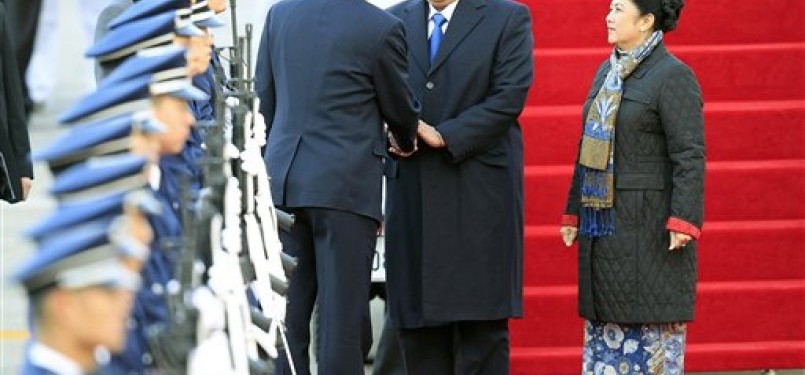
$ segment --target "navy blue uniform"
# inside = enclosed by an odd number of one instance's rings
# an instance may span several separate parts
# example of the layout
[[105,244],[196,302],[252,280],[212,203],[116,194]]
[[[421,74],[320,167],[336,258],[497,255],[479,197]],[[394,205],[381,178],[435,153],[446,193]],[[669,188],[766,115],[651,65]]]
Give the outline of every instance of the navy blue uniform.
[[121,353],[113,356],[109,366],[110,372],[114,374],[141,374],[154,365],[146,334],[147,328],[158,324],[169,323],[170,318],[167,303],[164,292],[166,283],[173,278],[176,261],[176,249],[165,245],[169,242],[175,243],[182,233],[182,227],[171,206],[174,198],[168,195],[172,193],[172,189],[165,186],[167,179],[163,178],[160,184],[160,188],[155,195],[162,205],[162,215],[149,215],[149,220],[154,232],[154,239],[151,245],[151,254],[141,273],[143,286],[136,295],[130,323],[125,350]]
[[209,100],[190,101],[189,103],[191,111],[192,111],[197,121],[211,121],[215,119],[215,89],[216,85],[214,71],[220,64],[215,54],[213,54],[210,65],[205,73],[193,77],[192,80],[193,86],[201,90],[210,96]]
[[[180,154],[165,156],[160,160],[160,166],[165,173],[164,179],[167,180],[163,184],[168,191],[162,192],[169,196],[175,192],[177,199],[172,201],[173,210],[179,215],[178,204],[181,190],[182,176],[186,176],[188,181],[192,197],[196,197],[198,192],[203,186],[203,171],[201,163],[204,153],[202,146],[204,142],[203,130],[197,127],[193,127],[183,149]],[[192,78],[193,86],[199,89],[211,98],[207,100],[195,100],[187,102],[197,123],[208,123],[215,120],[215,88],[216,82],[214,70],[220,66],[217,56],[213,55],[210,66],[205,73]]]
[[[189,184],[190,193],[192,198],[196,197],[198,192],[202,186],[203,178],[200,167],[196,158],[195,153],[190,147],[186,145],[182,152],[176,155],[167,155],[160,158],[160,168],[163,172],[158,194],[164,196],[168,202],[174,216],[181,217],[180,207],[183,178],[186,177]],[[193,207],[191,203],[188,207]]]

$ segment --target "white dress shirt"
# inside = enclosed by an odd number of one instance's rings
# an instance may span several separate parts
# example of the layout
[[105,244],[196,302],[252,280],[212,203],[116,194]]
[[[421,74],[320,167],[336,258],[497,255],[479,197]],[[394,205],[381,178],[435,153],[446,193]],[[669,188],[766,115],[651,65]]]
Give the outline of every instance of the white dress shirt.
[[154,191],[158,191],[161,183],[161,170],[157,164],[152,165],[148,175],[148,180],[150,188]]
[[445,17],[445,21],[442,26],[442,31],[446,36],[446,32],[451,20],[456,7],[460,0],[457,0],[452,3],[440,11],[436,10],[431,4],[429,4],[428,27],[428,40],[433,32],[434,27],[434,23],[432,19],[433,15],[437,13],[441,13]]
[[50,371],[56,374],[63,375],[82,375],[83,371],[77,363],[58,352],[38,342],[33,342],[28,350],[30,363],[36,366]]

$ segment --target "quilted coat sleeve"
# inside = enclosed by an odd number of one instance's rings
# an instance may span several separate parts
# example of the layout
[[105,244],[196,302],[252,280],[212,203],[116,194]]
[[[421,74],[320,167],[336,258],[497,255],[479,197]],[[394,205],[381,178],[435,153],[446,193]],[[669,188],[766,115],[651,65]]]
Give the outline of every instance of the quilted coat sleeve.
[[568,194],[565,211],[562,217],[561,225],[574,226],[578,227],[580,202],[581,202],[580,193],[580,182],[581,176],[579,164],[576,162],[574,165],[574,172],[572,177],[571,184]]
[[664,80],[659,97],[659,113],[666,139],[668,153],[672,163],[672,188],[671,215],[667,224],[668,229],[688,234],[696,238],[699,234],[703,221],[704,178],[705,168],[705,152],[704,127],[702,111],[703,103],[700,87],[692,69],[680,63],[673,66]]

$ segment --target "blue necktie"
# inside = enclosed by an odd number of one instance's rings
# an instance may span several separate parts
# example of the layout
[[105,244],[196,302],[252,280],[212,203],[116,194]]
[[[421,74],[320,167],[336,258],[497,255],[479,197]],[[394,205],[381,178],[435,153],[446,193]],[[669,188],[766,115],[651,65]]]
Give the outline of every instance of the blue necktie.
[[429,54],[430,62],[433,63],[437,54],[440,45],[444,36],[442,29],[442,27],[447,20],[441,13],[436,13],[432,16],[432,20],[434,24],[434,28],[431,35],[430,39],[429,50]]

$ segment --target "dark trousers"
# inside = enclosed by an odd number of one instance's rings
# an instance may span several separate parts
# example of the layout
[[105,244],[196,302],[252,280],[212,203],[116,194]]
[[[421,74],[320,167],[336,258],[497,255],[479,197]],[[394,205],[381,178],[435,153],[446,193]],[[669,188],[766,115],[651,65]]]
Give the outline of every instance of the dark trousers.
[[[363,374],[364,325],[368,309],[370,282],[370,269],[376,241],[377,222],[367,217],[342,211],[317,208],[289,209],[296,217],[292,233],[281,238],[285,251],[297,257],[299,263],[290,280],[286,325],[290,349],[298,375],[310,375],[310,361],[308,350],[310,343],[310,321],[317,294],[320,311],[320,324],[318,358],[318,375],[350,375]],[[283,353],[278,362],[278,374],[291,374],[287,359]]]
[[454,322],[443,326],[412,329],[403,329],[398,332],[406,369],[408,375],[505,375],[509,373],[509,336],[507,320],[493,320],[491,321],[474,321]]
[[33,51],[42,3],[42,0],[2,0],[7,9],[6,21],[8,22],[15,45],[16,54],[18,61],[19,76],[22,83],[24,101],[26,112],[29,114],[33,107],[33,103],[30,98],[25,78],[25,74],[31,59]]

